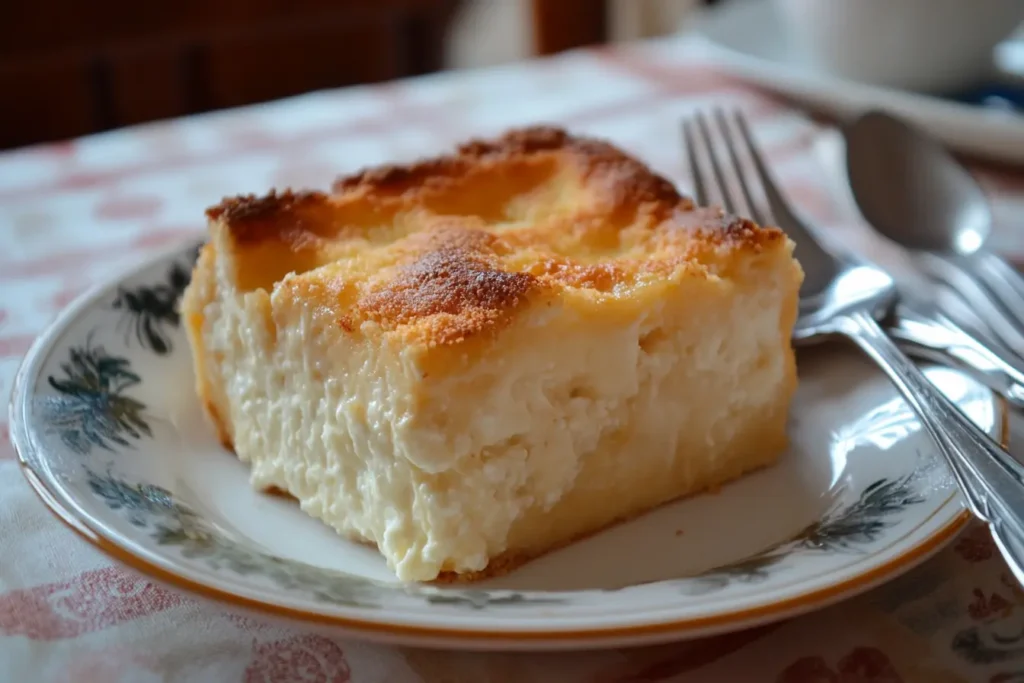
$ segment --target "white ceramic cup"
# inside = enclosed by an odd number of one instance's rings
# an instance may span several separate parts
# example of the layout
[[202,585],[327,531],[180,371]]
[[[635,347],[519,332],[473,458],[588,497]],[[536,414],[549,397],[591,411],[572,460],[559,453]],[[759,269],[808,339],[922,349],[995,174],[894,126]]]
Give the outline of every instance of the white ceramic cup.
[[993,48],[1012,33],[1024,18],[1024,0],[775,0],[791,36],[817,68],[837,76],[871,84],[911,90],[935,92],[952,91],[978,84],[991,72]]

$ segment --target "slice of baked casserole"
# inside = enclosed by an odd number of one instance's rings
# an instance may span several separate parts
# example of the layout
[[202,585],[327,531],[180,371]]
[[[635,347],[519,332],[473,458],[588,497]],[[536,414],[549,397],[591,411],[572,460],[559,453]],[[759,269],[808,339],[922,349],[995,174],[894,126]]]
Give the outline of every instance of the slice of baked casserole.
[[223,442],[251,465],[253,486],[283,490],[298,499],[303,510],[350,538],[375,544],[402,581],[486,577],[679,497],[705,490],[775,461],[786,446],[786,421],[797,378],[790,338],[802,275],[784,233],[692,204],[661,177],[609,144],[548,128],[531,128],[464,145],[456,154],[411,165],[375,169],[338,181],[330,193],[274,193],[228,199],[208,211],[210,235],[183,301],[199,395]]

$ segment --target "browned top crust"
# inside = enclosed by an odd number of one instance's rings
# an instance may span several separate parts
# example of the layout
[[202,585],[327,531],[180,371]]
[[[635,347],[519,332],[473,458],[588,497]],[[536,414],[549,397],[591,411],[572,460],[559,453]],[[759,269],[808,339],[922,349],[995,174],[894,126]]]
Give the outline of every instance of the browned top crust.
[[394,278],[364,295],[357,301],[357,308],[369,318],[385,324],[414,325],[417,321],[443,318],[448,323],[438,326],[431,334],[433,341],[439,344],[447,344],[463,339],[477,331],[497,326],[505,313],[516,309],[528,292],[538,284],[537,278],[527,273],[505,271],[476,252],[457,248],[443,248],[424,254],[410,264],[402,267]]
[[238,287],[246,290],[285,287],[300,299],[329,310],[343,329],[354,332],[367,322],[430,346],[447,345],[505,326],[522,307],[538,301],[590,302],[648,296],[652,283],[670,284],[688,277],[726,278],[743,257],[790,247],[782,232],[723,214],[719,209],[700,209],[639,161],[604,141],[572,136],[558,128],[538,127],[512,131],[497,139],[470,141],[452,154],[404,166],[383,166],[337,180],[331,193],[286,191],[229,198],[207,211],[216,248],[232,255]]
[[[276,190],[272,190],[262,197],[251,194],[224,199],[221,204],[207,209],[206,214],[209,219],[218,220],[241,226],[269,218],[281,211],[289,211],[305,205],[315,204],[325,198],[324,193],[312,191],[294,193],[290,189],[278,194]],[[235,230],[236,238],[245,230],[241,227]]]
[[460,146],[455,155],[426,160],[407,166],[380,166],[336,181],[333,188],[337,193],[360,189],[384,193],[405,191],[412,187],[443,178],[456,178],[481,165],[496,165],[555,152],[570,159],[577,167],[581,181],[600,181],[604,189],[617,193],[619,201],[658,202],[673,206],[683,200],[669,181],[651,172],[645,165],[604,141],[570,136],[565,130],[551,127],[534,127],[509,132],[495,140],[474,140]]

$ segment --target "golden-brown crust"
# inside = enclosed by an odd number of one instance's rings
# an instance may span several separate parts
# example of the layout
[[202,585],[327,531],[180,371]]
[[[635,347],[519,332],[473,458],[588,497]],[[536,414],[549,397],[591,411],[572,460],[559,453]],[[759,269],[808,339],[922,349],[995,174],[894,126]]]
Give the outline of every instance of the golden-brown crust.
[[762,249],[769,245],[785,242],[786,236],[779,228],[765,228],[748,219],[728,214],[715,206],[678,213],[674,218],[676,228],[686,233],[688,241],[700,247],[729,247],[737,249]]
[[[273,224],[273,222],[303,207],[319,204],[327,197],[324,193],[312,191],[294,192],[290,190],[285,190],[279,193],[272,189],[268,194],[261,196],[251,194],[225,198],[221,203],[207,209],[206,214],[209,219],[223,221],[231,225],[235,239],[242,243],[261,237],[251,229],[254,224],[267,223]],[[283,226],[275,225],[278,229]]]
[[333,236],[334,231],[328,221],[323,220],[322,212],[326,206],[327,195],[321,192],[308,191],[300,192],[273,190],[264,196],[248,195],[226,198],[219,204],[206,210],[208,219],[230,226],[231,236],[236,248],[258,247],[269,240],[283,245],[293,252],[314,251],[321,246],[323,238]]
[[445,178],[455,178],[483,165],[497,166],[544,154],[557,154],[573,163],[584,181],[600,182],[602,190],[609,190],[623,201],[639,203],[655,203],[674,208],[680,202],[693,205],[680,195],[669,181],[651,172],[643,163],[604,141],[572,136],[565,131],[554,127],[537,126],[511,131],[494,140],[473,140],[460,146],[456,153],[404,166],[388,165],[366,170],[337,180],[333,186],[334,192],[343,193],[357,191],[387,193],[400,192],[427,182],[436,182]]
[[354,334],[366,323],[428,347],[456,344],[471,337],[496,332],[532,302],[568,296],[580,301],[629,296],[638,286],[656,280],[671,282],[686,277],[728,276],[737,253],[755,254],[785,245],[785,236],[775,228],[764,228],[713,209],[700,209],[639,161],[606,142],[572,136],[558,128],[536,127],[509,132],[494,140],[476,140],[461,146],[454,154],[403,166],[383,166],[337,180],[331,193],[287,191],[228,199],[208,211],[218,245],[231,253],[240,289],[275,288],[292,272],[288,286],[294,296],[331,312],[340,328]]
[[410,264],[403,266],[395,278],[385,282],[378,288],[362,296],[356,307],[370,319],[381,323],[386,327],[404,325],[419,319],[442,317],[453,322],[441,326],[433,336],[437,344],[454,343],[470,335],[497,325],[519,305],[530,290],[539,284],[537,279],[529,273],[509,272],[501,269],[477,252],[463,248],[454,247],[425,252]]

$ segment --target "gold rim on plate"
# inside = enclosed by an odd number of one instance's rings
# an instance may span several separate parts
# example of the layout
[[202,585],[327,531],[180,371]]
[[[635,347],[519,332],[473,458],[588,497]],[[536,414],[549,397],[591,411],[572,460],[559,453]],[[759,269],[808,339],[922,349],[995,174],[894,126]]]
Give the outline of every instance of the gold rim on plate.
[[[38,355],[50,346],[50,340],[62,324],[109,286],[109,282],[86,291],[70,304],[35,342],[23,360],[16,375],[10,401],[11,442],[26,480],[45,506],[68,528],[100,551],[122,564],[161,583],[215,602],[280,618],[399,638],[446,639],[452,638],[478,643],[491,641],[526,642],[606,641],[657,636],[686,636],[696,631],[718,632],[756,625],[807,612],[871,588],[903,570],[909,569],[937,552],[965,526],[972,516],[966,508],[918,543],[888,561],[836,583],[766,604],[701,616],[624,626],[543,630],[525,629],[450,628],[397,623],[326,614],[278,604],[267,600],[245,596],[184,576],[141,556],[94,526],[58,498],[33,468],[27,455],[31,447],[26,426],[18,416],[16,404],[26,383],[28,369]],[[1009,408],[1004,398],[994,395],[999,416],[998,440],[1006,449],[1009,441]],[[925,524],[947,505],[957,503],[955,493],[921,524]],[[165,251],[171,254],[183,248],[179,246]],[[145,267],[134,267],[129,272],[141,272]]]

